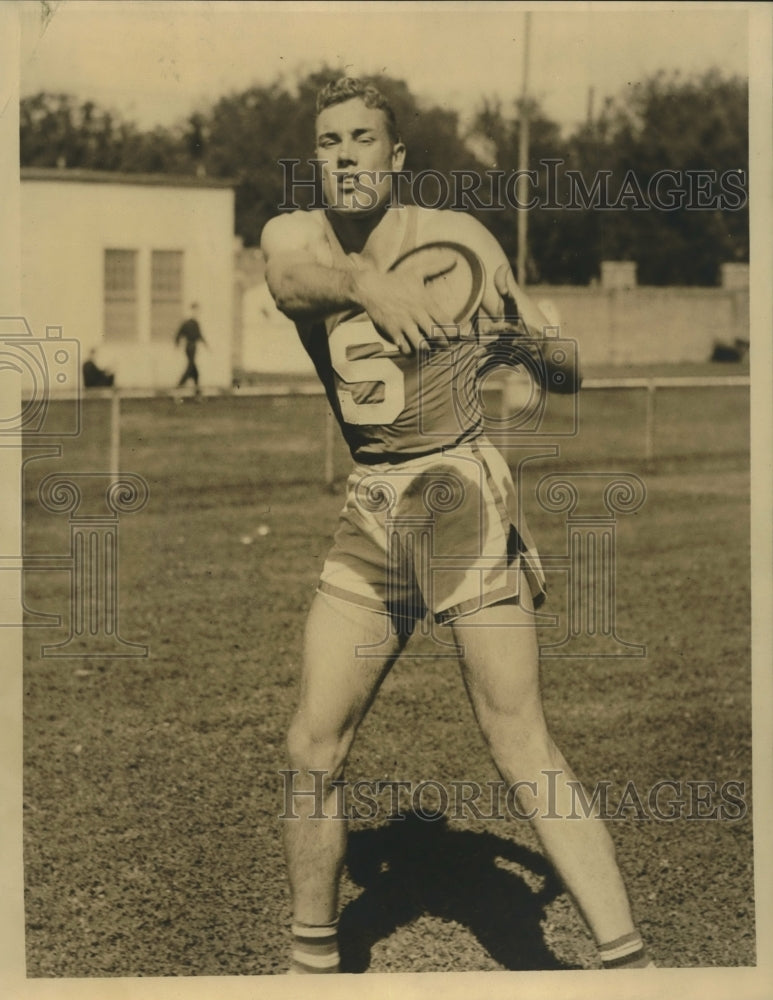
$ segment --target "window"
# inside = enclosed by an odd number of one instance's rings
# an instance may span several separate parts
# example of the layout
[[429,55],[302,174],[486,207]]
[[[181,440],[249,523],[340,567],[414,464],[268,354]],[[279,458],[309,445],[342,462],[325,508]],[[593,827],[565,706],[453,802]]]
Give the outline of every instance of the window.
[[[129,249],[104,249],[104,340],[109,341],[145,341],[149,335],[151,341],[168,341],[173,338],[183,318],[183,250],[152,250],[148,258],[145,251]],[[150,295],[147,299],[148,279]],[[151,312],[148,317],[148,300]]]
[[137,250],[106,249],[104,259],[104,340],[117,341],[136,340],[138,332],[137,289]]
[[183,311],[182,289],[183,267],[183,252],[175,250],[152,250],[151,259],[151,340],[168,340],[174,337],[182,319]]

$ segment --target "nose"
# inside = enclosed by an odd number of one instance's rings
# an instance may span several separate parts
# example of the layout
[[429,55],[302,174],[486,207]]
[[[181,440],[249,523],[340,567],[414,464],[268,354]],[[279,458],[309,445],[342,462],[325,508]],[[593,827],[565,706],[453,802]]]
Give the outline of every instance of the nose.
[[355,148],[350,140],[344,139],[339,146],[337,160],[339,166],[343,167],[356,164],[356,157]]

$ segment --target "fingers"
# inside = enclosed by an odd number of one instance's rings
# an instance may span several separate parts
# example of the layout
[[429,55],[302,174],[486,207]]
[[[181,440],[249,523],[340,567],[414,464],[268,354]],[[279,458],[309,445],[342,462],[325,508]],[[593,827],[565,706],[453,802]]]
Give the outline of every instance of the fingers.
[[410,355],[421,349],[427,342],[419,322],[409,319],[404,319],[399,322],[392,321],[376,324],[378,330],[386,339],[393,344],[399,353],[406,355]]
[[377,328],[402,354],[409,355],[429,346],[442,348],[450,346],[449,333],[454,336],[454,327],[449,318],[442,314],[442,304],[432,302],[422,283],[407,281],[404,276],[377,274],[360,275],[360,281],[366,281],[362,304]]
[[519,311],[515,294],[516,290],[516,283],[510,267],[503,263],[494,274],[494,286],[502,301],[501,312],[504,318],[511,322],[519,320]]
[[503,299],[508,293],[508,273],[510,269],[507,265],[503,264],[498,267],[494,276],[494,284],[497,291]]
[[428,325],[424,329],[430,343],[445,347],[449,347],[449,340],[446,329],[446,325],[442,323],[439,319],[428,314],[427,319]]
[[391,319],[380,327],[385,336],[404,354],[410,354],[431,346],[448,347],[450,343],[449,333],[453,334],[454,325],[424,309],[415,307],[407,310],[396,320]]
[[420,350],[427,342],[421,331],[418,327],[412,327],[405,331],[405,349],[401,349],[403,354],[412,354]]
[[427,314],[410,323],[406,323],[400,328],[395,328],[391,331],[387,330],[385,332],[403,354],[411,354],[429,346],[436,345],[442,347],[449,347],[449,341],[443,326]]

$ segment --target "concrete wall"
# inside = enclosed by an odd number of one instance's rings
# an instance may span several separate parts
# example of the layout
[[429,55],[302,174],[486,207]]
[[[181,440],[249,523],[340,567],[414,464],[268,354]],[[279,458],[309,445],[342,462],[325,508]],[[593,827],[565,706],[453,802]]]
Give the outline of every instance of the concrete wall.
[[[700,362],[710,358],[715,340],[731,342],[736,338],[749,339],[749,308],[748,289],[641,287],[625,290],[567,286],[530,286],[528,292],[535,301],[549,300],[559,312],[562,336],[578,340],[581,363],[628,365],[660,363]],[[314,373],[311,365],[297,338],[293,326],[275,308],[263,282],[246,290],[242,299],[242,367],[249,372]]]
[[577,340],[583,364],[635,364],[694,362],[709,360],[715,340],[731,342],[736,338],[749,339],[749,289],[658,287],[641,287],[625,290],[608,290],[567,286],[532,286],[527,290],[536,301],[547,299],[554,303],[560,314],[562,335]]
[[[43,339],[47,325],[62,327],[62,336],[79,340],[82,361],[92,347],[98,348],[98,364],[113,368],[122,387],[160,388],[174,385],[186,364],[182,348],[174,346],[175,329],[170,329],[167,341],[150,341],[150,262],[152,250],[184,250],[183,304],[198,301],[200,323],[211,350],[201,349],[197,358],[204,386],[228,386],[231,382],[231,344],[233,332],[234,281],[233,190],[221,187],[175,186],[171,183],[118,183],[90,180],[61,180],[51,179],[22,179],[21,209],[22,227],[22,308],[36,338]],[[138,250],[139,333],[135,342],[103,342],[104,290],[104,250],[108,248]]]

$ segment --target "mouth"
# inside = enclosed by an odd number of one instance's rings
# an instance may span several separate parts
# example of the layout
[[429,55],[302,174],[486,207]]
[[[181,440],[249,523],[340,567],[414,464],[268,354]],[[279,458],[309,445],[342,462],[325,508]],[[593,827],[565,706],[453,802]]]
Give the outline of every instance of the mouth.
[[330,172],[330,177],[334,182],[334,186],[331,190],[331,198],[341,210],[364,212],[369,212],[377,208],[383,200],[383,196],[373,184],[373,177],[370,171],[335,170]]

